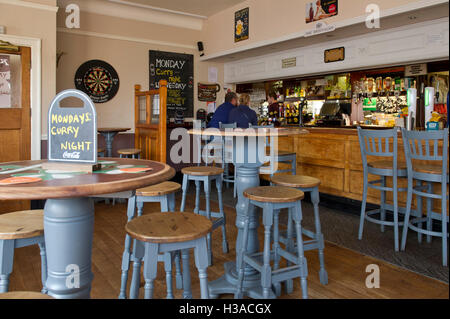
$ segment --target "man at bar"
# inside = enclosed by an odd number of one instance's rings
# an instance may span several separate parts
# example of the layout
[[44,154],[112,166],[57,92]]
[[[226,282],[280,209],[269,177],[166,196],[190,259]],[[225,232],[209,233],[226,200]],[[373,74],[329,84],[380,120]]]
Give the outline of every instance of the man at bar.
[[277,101],[277,95],[275,91],[270,91],[268,95],[268,104],[269,102],[268,111],[269,117],[271,121],[275,126],[279,126],[279,120],[278,122],[279,114],[279,104]]
[[218,107],[213,116],[211,120],[208,124],[208,128],[219,128],[219,122],[223,123],[224,124],[228,124],[229,112],[237,106],[238,98],[236,93],[232,92],[228,92],[225,97],[225,102]]

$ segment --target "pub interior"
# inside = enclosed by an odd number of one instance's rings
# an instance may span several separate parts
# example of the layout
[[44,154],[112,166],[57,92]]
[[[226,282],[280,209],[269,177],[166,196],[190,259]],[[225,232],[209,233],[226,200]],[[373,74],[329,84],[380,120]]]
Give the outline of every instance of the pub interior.
[[382,299],[449,299],[448,230],[449,0],[400,0],[396,1],[308,0],[0,0],[0,299],[214,299],[219,302],[229,299]]

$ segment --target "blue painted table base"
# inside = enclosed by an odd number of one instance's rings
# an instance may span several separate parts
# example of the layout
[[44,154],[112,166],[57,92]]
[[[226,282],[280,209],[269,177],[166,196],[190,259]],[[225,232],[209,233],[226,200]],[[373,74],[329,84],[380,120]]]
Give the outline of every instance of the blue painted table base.
[[[258,186],[260,182],[259,177],[259,173],[260,163],[245,166],[241,164],[236,164],[237,174],[237,180],[236,184],[237,188],[238,200],[236,207],[237,216],[236,219],[236,226],[238,229],[238,236],[236,240],[236,251],[238,251],[242,242],[244,223],[247,213],[247,204],[243,195],[243,191],[248,188]],[[238,280],[238,272],[236,266],[236,262],[229,262],[224,264],[225,274],[218,279],[209,283],[209,292],[211,298],[216,298],[221,294],[233,294],[236,292]],[[261,276],[256,270],[246,265],[245,270],[245,279],[243,283],[243,287],[246,295],[252,298],[260,298],[262,289],[261,284]],[[254,208],[252,207],[248,210],[249,225],[248,234],[247,253],[255,252],[259,250],[259,243],[257,237],[257,229],[259,225],[259,221]]]
[[112,146],[114,138],[118,133],[119,132],[100,132],[101,135],[104,136],[106,145],[106,151],[107,157],[112,157]]
[[44,228],[47,256],[48,275],[46,285],[48,291],[48,295],[58,299],[86,299],[90,298],[91,285],[93,278],[91,267],[92,246],[94,225],[94,208],[93,199],[85,197],[80,198],[58,199],[47,199],[44,210]]

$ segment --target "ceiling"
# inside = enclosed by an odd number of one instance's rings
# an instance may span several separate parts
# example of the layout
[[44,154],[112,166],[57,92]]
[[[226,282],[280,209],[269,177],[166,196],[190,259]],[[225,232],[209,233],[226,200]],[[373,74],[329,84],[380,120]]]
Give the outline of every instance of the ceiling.
[[206,17],[208,17],[228,8],[243,2],[246,0],[176,0],[121,0],[120,2],[124,4],[129,3],[132,5],[137,5],[139,6],[143,5],[158,8],[175,11]]

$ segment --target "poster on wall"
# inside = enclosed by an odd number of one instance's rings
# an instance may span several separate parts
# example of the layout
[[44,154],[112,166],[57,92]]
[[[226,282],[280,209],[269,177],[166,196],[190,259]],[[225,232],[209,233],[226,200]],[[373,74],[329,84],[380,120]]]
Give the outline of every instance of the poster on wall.
[[235,23],[234,34],[235,42],[246,40],[249,38],[249,8],[246,8],[235,12]]
[[338,0],[319,0],[315,1],[306,3],[306,10],[305,15],[306,19],[306,23],[314,22],[334,16],[338,14]]
[[159,89],[159,80],[165,80],[168,82],[167,89],[167,118],[174,117],[177,111],[182,111],[185,118],[193,117],[194,108],[193,103],[194,87],[193,68],[194,64],[193,59],[193,55],[151,50],[149,52],[150,61],[149,65],[150,69],[150,83],[149,85],[150,89]]
[[11,86],[10,81],[11,77],[10,68],[10,61],[8,55],[0,55],[0,108],[7,108],[11,107]]

